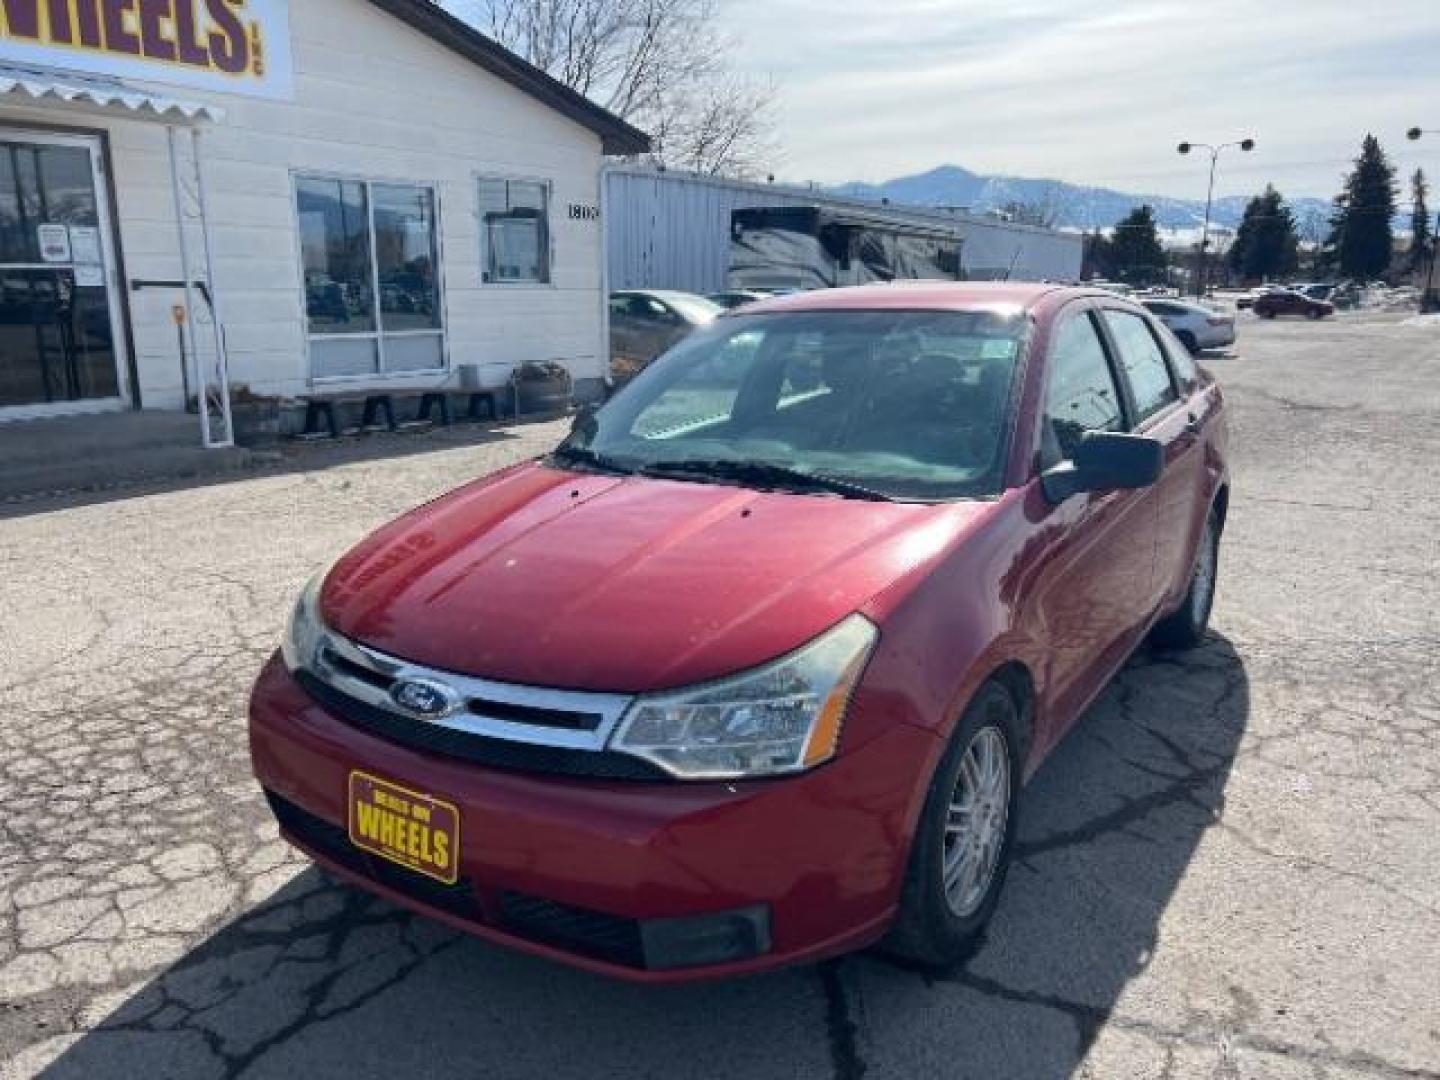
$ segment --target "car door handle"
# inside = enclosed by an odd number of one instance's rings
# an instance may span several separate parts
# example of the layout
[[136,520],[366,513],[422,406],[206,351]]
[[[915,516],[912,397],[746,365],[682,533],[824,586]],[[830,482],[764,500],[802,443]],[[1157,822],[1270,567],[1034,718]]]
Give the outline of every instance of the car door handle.
[[1186,431],[1191,434],[1198,435],[1203,431],[1203,420],[1193,412],[1188,415],[1186,427]]

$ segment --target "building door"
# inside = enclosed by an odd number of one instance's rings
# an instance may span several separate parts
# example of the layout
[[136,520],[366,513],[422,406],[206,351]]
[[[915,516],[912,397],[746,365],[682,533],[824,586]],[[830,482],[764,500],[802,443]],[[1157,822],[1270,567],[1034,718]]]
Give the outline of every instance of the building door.
[[114,255],[99,141],[95,137],[31,132],[0,127],[0,421],[124,407],[125,385]]

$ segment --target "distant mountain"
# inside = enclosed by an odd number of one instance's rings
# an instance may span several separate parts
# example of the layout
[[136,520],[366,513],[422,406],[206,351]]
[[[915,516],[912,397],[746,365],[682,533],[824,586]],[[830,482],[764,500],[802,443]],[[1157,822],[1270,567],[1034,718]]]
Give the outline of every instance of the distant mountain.
[[[943,165],[929,171],[876,184],[849,183],[830,189],[836,194],[876,201],[885,198],[896,204],[960,207],[975,213],[998,211],[1013,202],[1032,204],[1052,209],[1058,227],[1088,230],[1109,228],[1142,203],[1153,207],[1160,229],[1173,231],[1198,230],[1204,222],[1204,200],[1186,200],[1155,195],[1133,194],[1097,187],[1087,187],[1049,179],[981,175],[955,165]],[[1235,196],[1217,199],[1212,209],[1212,224],[1225,228],[1237,228],[1249,196]],[[1309,197],[1287,200],[1302,225],[1312,211],[1326,217],[1331,209],[1328,201]]]

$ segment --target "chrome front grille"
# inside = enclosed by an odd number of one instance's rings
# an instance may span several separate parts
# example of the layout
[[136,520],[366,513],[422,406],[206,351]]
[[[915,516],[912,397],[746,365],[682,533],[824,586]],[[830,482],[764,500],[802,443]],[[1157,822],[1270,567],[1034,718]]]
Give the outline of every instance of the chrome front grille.
[[[633,699],[630,695],[549,689],[480,679],[418,665],[385,654],[329,632],[316,652],[309,675],[335,692],[364,705],[419,724],[491,739],[580,751],[601,752]],[[421,713],[398,704],[391,691],[405,683],[418,683],[444,693],[447,706],[436,713]]]

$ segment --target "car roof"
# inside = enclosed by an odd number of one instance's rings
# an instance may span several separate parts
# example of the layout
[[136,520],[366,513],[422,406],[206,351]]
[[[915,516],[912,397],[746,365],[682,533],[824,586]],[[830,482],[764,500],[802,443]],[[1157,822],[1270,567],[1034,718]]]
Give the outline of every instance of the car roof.
[[1104,290],[1039,283],[906,281],[860,286],[815,290],[766,299],[747,306],[742,310],[745,316],[768,313],[861,310],[962,310],[1016,308],[1029,311],[1041,304],[1085,296],[1122,299]]

